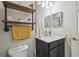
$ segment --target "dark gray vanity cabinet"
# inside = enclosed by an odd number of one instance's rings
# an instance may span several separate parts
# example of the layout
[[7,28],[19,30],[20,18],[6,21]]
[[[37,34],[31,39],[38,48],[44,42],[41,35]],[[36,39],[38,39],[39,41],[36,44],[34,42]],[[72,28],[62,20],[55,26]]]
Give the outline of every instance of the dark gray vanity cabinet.
[[39,57],[64,57],[64,39],[65,38],[61,39],[48,43],[44,41],[37,38],[36,39],[36,56]]

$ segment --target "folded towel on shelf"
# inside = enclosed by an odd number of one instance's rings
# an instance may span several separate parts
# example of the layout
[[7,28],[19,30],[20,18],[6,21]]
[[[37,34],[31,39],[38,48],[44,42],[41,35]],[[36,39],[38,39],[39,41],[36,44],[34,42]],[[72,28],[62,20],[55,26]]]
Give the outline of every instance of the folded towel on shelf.
[[17,26],[13,25],[12,28],[12,36],[14,41],[25,40],[23,39],[28,39],[32,37],[32,26]]

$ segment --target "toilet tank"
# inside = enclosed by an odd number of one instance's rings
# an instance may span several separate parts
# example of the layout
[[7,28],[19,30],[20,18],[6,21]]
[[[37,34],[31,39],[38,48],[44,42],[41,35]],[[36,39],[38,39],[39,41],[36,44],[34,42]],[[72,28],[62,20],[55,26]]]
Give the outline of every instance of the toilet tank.
[[8,52],[9,56],[14,57],[27,57],[28,54],[27,49],[28,51],[28,46],[26,45],[23,45],[15,47],[9,49]]

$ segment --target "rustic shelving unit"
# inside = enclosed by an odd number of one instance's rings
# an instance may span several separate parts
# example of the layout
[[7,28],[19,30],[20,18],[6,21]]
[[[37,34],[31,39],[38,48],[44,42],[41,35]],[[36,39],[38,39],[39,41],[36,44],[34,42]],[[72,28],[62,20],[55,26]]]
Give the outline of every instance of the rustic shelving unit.
[[[32,26],[32,31],[33,29],[33,25],[36,23],[33,23],[33,14],[35,11],[33,8],[33,4],[29,5],[32,7],[30,8],[20,5],[7,1],[4,1],[2,2],[5,8],[5,20],[2,20],[2,23],[3,21],[5,25],[4,30],[6,32],[10,31],[9,30],[8,22],[9,23],[22,24],[31,24]],[[7,18],[7,8],[9,8],[20,11],[25,12],[31,14],[32,14],[32,22],[31,23],[25,22],[12,21],[8,21]]]
[[32,23],[24,22],[12,21],[8,21],[2,20],[2,22],[12,23],[19,24],[35,24],[37,23]]

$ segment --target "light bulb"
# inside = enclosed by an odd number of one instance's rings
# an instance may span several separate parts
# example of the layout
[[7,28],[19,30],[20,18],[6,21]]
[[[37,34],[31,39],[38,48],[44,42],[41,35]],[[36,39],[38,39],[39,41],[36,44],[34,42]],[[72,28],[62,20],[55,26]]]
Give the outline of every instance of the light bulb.
[[49,3],[49,6],[52,6],[52,3]]
[[45,7],[45,3],[43,1],[42,6],[43,7]]

